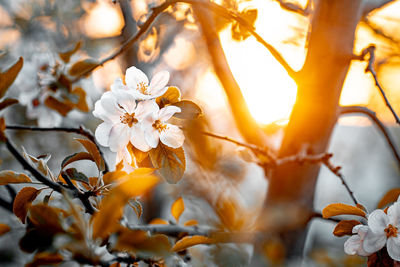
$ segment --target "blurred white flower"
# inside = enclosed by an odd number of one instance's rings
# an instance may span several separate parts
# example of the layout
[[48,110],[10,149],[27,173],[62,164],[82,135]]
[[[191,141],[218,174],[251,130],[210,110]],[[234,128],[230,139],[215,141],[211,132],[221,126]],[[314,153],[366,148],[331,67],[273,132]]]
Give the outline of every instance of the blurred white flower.
[[363,249],[363,245],[364,239],[367,234],[369,229],[368,226],[362,225],[357,225],[353,227],[352,231],[354,235],[349,238],[344,244],[344,251],[349,255],[351,255],[368,256],[372,254],[367,252]]
[[101,145],[110,147],[111,151],[116,152],[123,153],[122,150],[125,149],[129,141],[138,149],[145,152],[151,149],[151,147],[147,145],[141,125],[144,118],[148,116],[149,110],[147,106],[147,101],[136,103],[136,99],[132,95],[125,91],[119,90],[116,90],[104,93],[100,99],[95,104],[95,109],[93,113],[94,116],[104,121],[97,128],[95,134],[96,138]]
[[396,202],[387,210],[387,214],[382,210],[379,209],[374,211],[369,215],[368,220],[368,225],[370,229],[364,237],[363,248],[367,253],[373,253],[382,249],[386,245],[389,256],[396,261],[400,261],[400,238],[399,234],[400,220],[400,202]]
[[141,100],[145,100],[157,98],[165,93],[167,89],[166,85],[167,85],[170,76],[168,71],[162,71],[155,74],[152,79],[150,83],[147,76],[140,70],[133,66],[126,70],[125,80],[126,86],[120,78],[116,79],[111,87],[111,91],[120,90],[128,90],[136,99]]
[[178,107],[170,105],[165,107],[160,110],[159,107],[155,101],[145,101],[147,102],[146,106],[150,112],[149,116],[146,117],[144,121],[143,126],[145,134],[145,139],[148,145],[153,148],[156,148],[160,139],[163,144],[173,148],[177,148],[182,146],[185,138],[183,132],[178,126],[167,123],[165,122],[168,120],[176,113],[182,110]]

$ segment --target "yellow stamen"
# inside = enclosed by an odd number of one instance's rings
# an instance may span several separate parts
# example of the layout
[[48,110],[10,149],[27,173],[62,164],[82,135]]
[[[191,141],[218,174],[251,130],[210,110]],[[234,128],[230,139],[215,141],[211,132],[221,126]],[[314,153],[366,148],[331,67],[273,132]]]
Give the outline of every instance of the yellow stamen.
[[137,90],[143,94],[149,95],[147,94],[149,94],[148,91],[148,85],[143,82],[139,82],[141,83],[137,84]]
[[391,224],[389,224],[387,228],[384,230],[386,233],[387,238],[392,237],[397,237],[398,231],[398,229]]
[[126,113],[124,115],[120,116],[120,119],[121,123],[126,124],[130,127],[132,127],[132,125],[137,123],[138,121],[135,117],[135,113],[130,114]]
[[163,131],[167,129],[167,125],[162,123],[160,120],[156,120],[153,124],[152,126],[161,133]]

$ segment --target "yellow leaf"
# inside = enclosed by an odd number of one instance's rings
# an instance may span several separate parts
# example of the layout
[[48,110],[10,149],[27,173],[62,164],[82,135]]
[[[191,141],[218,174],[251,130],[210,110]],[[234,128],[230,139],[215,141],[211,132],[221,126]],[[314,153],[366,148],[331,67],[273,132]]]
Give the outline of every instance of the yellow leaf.
[[77,76],[92,70],[99,66],[99,63],[96,61],[92,59],[84,59],[73,64],[69,70],[69,74],[73,76]]
[[164,106],[169,104],[173,104],[177,102],[181,101],[181,94],[179,88],[178,88],[174,86],[170,86],[164,94],[156,99],[157,104],[161,107],[160,108],[164,107]]
[[196,235],[194,236],[187,236],[178,241],[173,247],[172,250],[174,252],[178,252],[186,249],[193,246],[201,244],[212,244],[216,242],[212,239],[208,237]]
[[353,227],[359,224],[361,224],[359,221],[355,220],[341,220],[336,226],[333,232],[334,235],[340,237],[344,236],[345,235],[350,235],[354,234],[352,232]]
[[52,96],[48,96],[45,100],[44,103],[47,107],[56,111],[63,116],[65,116],[73,109],[73,105],[70,103],[65,103],[57,99]]
[[122,182],[113,190],[117,190],[122,193],[130,199],[131,198],[140,196],[146,193],[151,189],[159,182],[159,178],[153,174],[154,170],[150,168],[139,168],[121,178]]
[[26,217],[28,210],[28,209],[31,204],[36,198],[40,192],[40,191],[35,188],[31,187],[24,187],[19,191],[14,200],[13,205],[13,213],[20,219],[22,223],[25,223]]
[[11,229],[8,225],[4,224],[1,224],[0,222],[0,236],[1,236],[9,232]]
[[0,73],[0,98],[2,98],[4,96],[7,91],[7,90],[12,84],[16,78],[22,68],[23,64],[23,59],[21,56],[18,61],[11,67],[6,71],[4,73]]
[[377,206],[380,209],[389,204],[393,202],[397,201],[398,198],[400,194],[400,188],[396,188],[389,190],[382,198],[379,202]]
[[76,140],[82,144],[87,151],[93,158],[93,160],[96,164],[98,166],[99,170],[104,170],[105,166],[104,165],[104,160],[103,160],[99,151],[95,143],[87,139],[83,139],[78,138],[74,139]]
[[179,222],[179,219],[184,210],[184,202],[182,198],[183,197],[180,197],[172,204],[171,209],[171,213],[173,217],[174,217],[177,222]]
[[361,209],[360,208],[345,204],[341,203],[335,203],[329,205],[322,210],[323,219],[324,218],[328,218],[339,215],[354,215],[364,217],[366,216],[366,213]]
[[30,183],[32,182],[30,178],[26,175],[21,173],[16,173],[12,171],[0,171],[0,185],[4,185],[16,183]]
[[168,225],[169,223],[165,220],[159,218],[156,218],[152,219],[149,223],[149,224],[158,225],[156,224],[161,225]]
[[184,226],[191,226],[198,225],[198,224],[197,220],[191,219],[193,220],[189,220],[184,223]]
[[182,147],[175,149],[169,147],[165,145],[160,142],[157,148],[150,150],[150,158],[152,163],[155,168],[158,168],[161,175],[168,183],[174,184],[180,181],[184,173],[186,166],[186,161],[184,151]]
[[122,177],[123,177],[128,174],[127,173],[123,171],[115,171],[111,172],[107,172],[103,177],[103,181],[105,185],[108,185],[117,181]]

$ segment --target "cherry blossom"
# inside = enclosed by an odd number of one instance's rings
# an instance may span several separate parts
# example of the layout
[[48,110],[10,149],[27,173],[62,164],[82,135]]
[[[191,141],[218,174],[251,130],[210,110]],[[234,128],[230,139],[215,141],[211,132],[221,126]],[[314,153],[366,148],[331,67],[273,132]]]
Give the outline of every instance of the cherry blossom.
[[148,114],[149,110],[146,106],[146,101],[144,101],[137,103],[133,95],[121,90],[116,90],[104,93],[101,98],[101,99],[96,102],[93,114],[96,117],[104,121],[97,128],[95,134],[96,138],[101,145],[109,147],[114,152],[120,152],[125,149],[129,141],[138,149],[145,152],[151,149],[151,148],[146,142],[142,128],[142,121]]
[[120,78],[116,79],[111,87],[111,91],[120,90],[126,90],[133,95],[136,99],[141,100],[145,100],[157,98],[165,93],[167,89],[166,85],[167,85],[170,76],[168,71],[162,71],[155,74],[152,78],[150,84],[148,77],[139,69],[133,66],[126,70],[125,80],[126,86]]
[[388,208],[387,214],[382,210],[379,209],[374,211],[369,215],[368,220],[369,232],[364,236],[363,249],[368,253],[373,253],[380,250],[386,245],[389,256],[396,261],[400,261],[400,237],[398,232],[400,225],[400,202],[397,202]]
[[344,246],[344,252],[350,255],[368,256],[372,254],[367,252],[363,249],[363,244],[365,237],[367,234],[369,230],[368,226],[362,225],[357,225],[353,227],[352,231],[354,235],[349,238],[345,243]]
[[177,126],[172,124],[166,123],[175,113],[181,112],[181,108],[171,105],[167,106],[159,110],[159,106],[158,106],[155,101],[148,100],[150,101],[146,101],[146,108],[150,111],[150,115],[146,117],[144,121],[143,126],[145,134],[145,139],[148,145],[153,148],[157,147],[160,140],[164,144],[168,146],[173,148],[177,148],[182,146],[185,138],[181,129]]

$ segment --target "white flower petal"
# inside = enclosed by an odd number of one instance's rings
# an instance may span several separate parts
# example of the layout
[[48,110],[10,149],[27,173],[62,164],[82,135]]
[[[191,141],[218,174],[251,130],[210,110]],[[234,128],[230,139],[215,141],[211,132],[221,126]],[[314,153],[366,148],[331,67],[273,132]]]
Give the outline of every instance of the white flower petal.
[[389,219],[389,223],[395,226],[399,226],[400,224],[400,203],[398,202],[396,202],[388,208],[387,214]]
[[119,117],[117,116],[109,116],[102,106],[101,104],[101,100],[99,100],[95,103],[95,107],[93,112],[92,113],[94,116],[104,121],[111,123],[116,122],[114,121],[119,120]]
[[157,73],[153,76],[153,77],[150,83],[149,88],[148,90],[151,95],[154,95],[158,93],[162,90],[164,89],[168,82],[170,77],[170,75],[168,71],[162,71]]
[[127,147],[126,147],[121,150],[117,152],[116,158],[116,162],[117,164],[121,162],[122,160],[125,163],[131,164],[132,163],[132,159],[128,150]]
[[131,114],[134,112],[137,105],[136,102],[136,98],[131,94],[126,91],[121,90],[117,90],[113,92],[116,98],[117,102],[124,110],[126,112],[130,114]]
[[118,104],[116,96],[111,92],[107,92],[105,93],[104,93],[100,100],[102,106],[105,111],[107,116],[111,118],[122,115],[122,111],[118,106]]
[[387,215],[383,210],[377,209],[370,214],[368,218],[368,225],[373,232],[376,233],[384,233],[384,229],[386,228],[389,223],[389,219]]
[[140,121],[144,120],[146,117],[150,116],[152,120],[153,119],[156,119],[156,115],[157,115],[159,110],[159,106],[157,104],[154,100],[148,100],[144,101],[141,101],[139,102],[135,111],[135,117]]
[[127,86],[124,84],[121,78],[116,78],[118,79],[115,79],[113,84],[111,86],[111,91],[122,90],[128,90]]
[[117,152],[121,150],[127,145],[129,141],[130,135],[129,127],[125,124],[117,124],[112,127],[112,128],[110,132],[110,136],[109,141],[110,150],[114,152]]
[[131,133],[130,140],[133,146],[142,151],[145,152],[149,151],[151,148],[147,143],[145,139],[145,135],[143,130],[138,126],[134,125],[131,129]]
[[387,243],[387,249],[389,256],[393,259],[397,261],[400,261],[400,237],[398,236],[396,237],[392,237],[388,238]]
[[110,132],[113,126],[112,124],[105,122],[103,122],[96,128],[95,135],[97,141],[100,145],[108,147],[109,145]]
[[353,233],[357,233],[363,240],[364,238],[368,232],[369,228],[368,226],[363,225],[359,224],[359,225],[354,226],[352,230]]
[[362,242],[360,236],[356,235],[352,235],[344,244],[344,250],[346,254],[351,255],[356,255],[358,250],[362,246]]
[[143,83],[147,86],[149,82],[147,76],[139,69],[133,66],[126,70],[125,81],[127,86],[131,89],[137,90],[137,86],[138,84]]
[[176,113],[182,112],[180,111],[182,110],[178,107],[171,105],[170,105],[161,109],[158,114],[159,118],[159,120],[163,121],[167,121],[168,120]]
[[160,133],[160,139],[162,143],[170,147],[175,148],[181,147],[183,145],[185,137],[181,129],[175,125],[170,124],[166,124],[167,128]]
[[364,239],[363,246],[364,251],[365,251],[369,253],[373,253],[379,250],[385,246],[387,238],[385,233],[376,234],[370,230],[367,234]]
[[145,138],[147,143],[150,147],[155,148],[157,147],[160,139],[160,135],[158,131],[159,130],[154,129],[154,127],[150,127],[152,128],[147,128],[145,132]]

